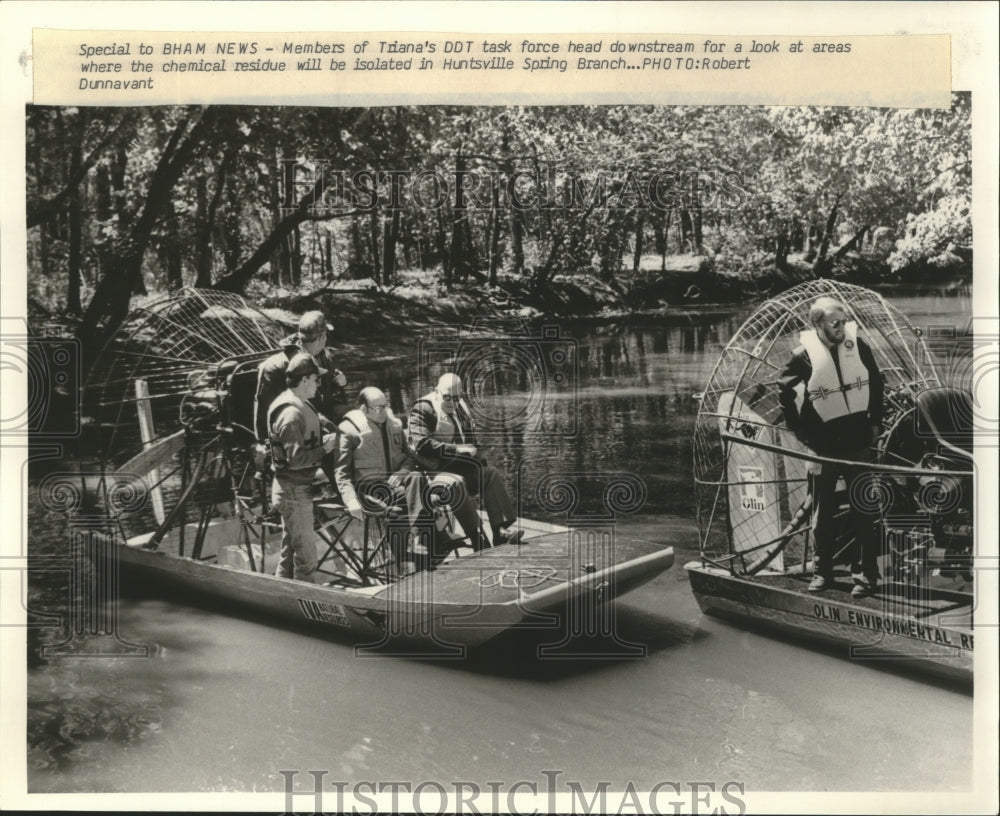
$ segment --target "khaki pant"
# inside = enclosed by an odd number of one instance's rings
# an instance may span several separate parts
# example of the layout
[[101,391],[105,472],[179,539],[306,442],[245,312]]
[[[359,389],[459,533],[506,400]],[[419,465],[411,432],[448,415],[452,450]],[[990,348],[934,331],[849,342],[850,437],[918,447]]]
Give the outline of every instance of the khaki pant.
[[318,564],[315,540],[313,506],[311,485],[300,485],[292,483],[282,484],[280,478],[275,478],[272,485],[272,503],[280,513],[283,527],[279,562],[276,573],[279,577],[290,578],[314,583]]

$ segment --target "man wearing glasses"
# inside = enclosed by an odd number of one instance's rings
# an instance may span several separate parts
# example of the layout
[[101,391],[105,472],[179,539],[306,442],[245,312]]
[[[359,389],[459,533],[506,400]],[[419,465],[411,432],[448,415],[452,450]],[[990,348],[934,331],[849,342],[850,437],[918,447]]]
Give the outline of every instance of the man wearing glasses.
[[[462,381],[456,374],[448,373],[440,376],[436,389],[413,404],[409,419],[409,438],[421,466],[429,473],[450,473],[461,477],[467,490],[474,495],[480,495],[491,525],[493,544],[519,543],[524,531],[507,529],[516,519],[516,514],[499,472],[486,464],[480,456],[472,418],[464,399]],[[463,520],[458,518],[467,535],[474,536]],[[473,549],[478,548],[474,540]]]
[[[883,407],[883,382],[870,346],[858,336],[858,324],[848,320],[845,305],[832,297],[821,297],[811,307],[809,317],[812,329],[800,333],[800,346],[795,348],[780,377],[780,402],[786,425],[800,441],[819,456],[844,461],[864,463],[872,462],[872,447],[881,434]],[[875,593],[879,576],[877,564],[878,547],[872,517],[858,512],[853,501],[858,480],[866,470],[837,462],[810,463],[809,478],[812,501],[812,525],[816,554],[816,570],[808,589],[816,593],[832,586],[835,539],[836,490],[838,478],[843,477],[847,488],[850,518],[855,540],[852,553],[853,597],[865,598]]]
[[408,541],[415,522],[423,510],[423,488],[426,481],[425,476],[414,468],[415,461],[403,432],[402,422],[390,410],[387,395],[376,387],[365,387],[359,394],[358,408],[348,411],[340,425],[340,439],[334,471],[334,483],[348,512],[359,521],[364,518],[362,504],[366,495],[390,506],[405,503],[409,511],[405,529],[393,536],[392,529],[395,525],[390,520],[390,539],[393,557],[401,576],[414,570],[412,554],[407,553]]

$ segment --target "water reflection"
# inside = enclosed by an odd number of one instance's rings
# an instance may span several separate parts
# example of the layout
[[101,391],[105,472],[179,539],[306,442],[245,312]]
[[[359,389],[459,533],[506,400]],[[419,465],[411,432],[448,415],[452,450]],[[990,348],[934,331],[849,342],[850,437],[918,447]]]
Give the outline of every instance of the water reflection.
[[[442,372],[456,369],[464,374],[469,400],[489,462],[502,469],[511,484],[519,484],[523,514],[546,516],[536,499],[535,486],[542,477],[553,472],[573,474],[632,472],[647,482],[646,512],[688,513],[693,501],[691,435],[698,406],[694,396],[707,380],[718,353],[744,316],[735,310],[721,313],[668,315],[617,324],[532,326],[534,341],[520,338],[513,347],[480,322],[477,336],[465,336],[443,363],[435,360],[414,366],[410,360],[359,368],[353,379],[358,384],[378,383],[386,392],[396,413],[403,417],[416,398],[430,390]],[[601,497],[582,492],[583,511],[596,511]],[[495,363],[484,377],[477,366],[486,358]],[[516,357],[518,365],[495,365],[496,361]],[[527,348],[536,356],[525,363]]]

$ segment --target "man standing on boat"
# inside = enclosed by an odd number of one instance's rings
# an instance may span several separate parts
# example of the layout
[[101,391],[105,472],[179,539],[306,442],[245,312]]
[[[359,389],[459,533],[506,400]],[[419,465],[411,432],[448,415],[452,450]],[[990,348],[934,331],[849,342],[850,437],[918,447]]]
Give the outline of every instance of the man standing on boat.
[[844,477],[850,506],[849,511],[855,542],[852,557],[853,597],[866,597],[874,593],[879,577],[877,564],[878,548],[872,517],[859,512],[853,505],[858,479],[865,474],[865,468],[848,465],[842,462],[871,463],[872,446],[881,434],[883,407],[883,382],[869,344],[859,337],[857,323],[848,320],[845,306],[833,297],[820,297],[811,307],[809,318],[813,328],[800,334],[801,345],[795,348],[780,377],[780,402],[786,425],[799,440],[819,456],[841,461],[809,465],[810,493],[812,497],[812,527],[818,564],[808,590],[818,592],[832,586],[835,539],[836,489],[838,478]]
[[275,474],[272,486],[272,503],[280,512],[283,529],[279,562],[276,574],[281,577],[313,582],[318,563],[315,541],[312,490],[317,469],[325,456],[336,450],[338,433],[323,433],[319,414],[309,402],[315,395],[324,372],[308,352],[300,352],[289,360],[284,373],[287,389],[270,404],[267,414],[272,461]]
[[[272,402],[285,388],[285,369],[293,355],[305,352],[312,356],[318,368],[324,372],[318,382],[316,394],[310,401],[319,413],[323,429],[328,432],[335,431],[339,420],[350,406],[345,391],[347,383],[346,377],[334,364],[333,350],[327,347],[328,333],[334,331],[321,311],[308,311],[300,317],[297,332],[282,340],[282,350],[263,361],[258,370],[258,382],[256,396],[256,432],[259,440],[266,439],[268,434],[267,411]],[[323,464],[323,469],[332,484],[335,457],[331,456]]]
[[499,472],[490,466],[480,457],[472,418],[464,398],[461,378],[452,373],[446,373],[439,378],[436,389],[415,403],[411,409],[408,432],[420,465],[428,472],[454,474],[462,478],[468,491],[474,495],[480,495],[491,525],[493,545],[505,543],[519,543],[524,531],[507,529],[516,519],[516,514]]

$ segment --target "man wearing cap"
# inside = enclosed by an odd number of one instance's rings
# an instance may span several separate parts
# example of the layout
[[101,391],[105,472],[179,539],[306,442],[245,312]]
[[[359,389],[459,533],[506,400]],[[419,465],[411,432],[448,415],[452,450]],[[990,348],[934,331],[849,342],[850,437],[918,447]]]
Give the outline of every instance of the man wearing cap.
[[[506,530],[516,519],[516,514],[500,474],[480,457],[474,426],[468,407],[463,398],[462,380],[454,373],[446,373],[439,378],[436,389],[413,404],[410,415],[408,433],[420,464],[427,472],[456,474],[462,478],[468,491],[474,495],[480,495],[491,525],[494,545],[506,543],[519,543],[523,535],[523,530]],[[468,535],[465,523],[459,520]]]
[[[327,345],[328,332],[332,332],[333,327],[327,323],[321,311],[311,311],[301,315],[297,332],[282,341],[282,350],[263,361],[259,366],[256,399],[256,432],[259,440],[267,439],[268,433],[268,408],[276,397],[285,389],[285,369],[291,357],[303,351],[312,356],[320,372],[316,394],[310,401],[319,413],[322,427],[327,431],[335,431],[337,422],[349,406],[345,389],[347,382],[345,375],[334,366],[333,352]],[[323,464],[323,469],[332,484],[335,457],[331,456]]]
[[312,495],[312,485],[317,470],[323,458],[336,450],[338,433],[323,434],[319,414],[309,402],[315,396],[319,383],[320,369],[309,352],[301,352],[290,357],[284,372],[287,389],[271,402],[267,412],[267,422],[275,477],[272,486],[272,503],[281,515],[283,528],[280,557],[276,574],[281,577],[313,582],[317,568]]
[[[808,474],[812,503],[812,525],[816,554],[816,570],[808,589],[813,592],[826,591],[833,583],[833,564],[835,541],[836,487],[839,478],[845,478],[850,514],[855,539],[852,557],[853,598],[869,597],[876,591],[879,575],[877,564],[878,547],[872,517],[859,512],[854,500],[866,470],[863,465],[872,461],[872,446],[880,435],[883,412],[883,381],[870,346],[860,337],[857,323],[848,319],[844,303],[825,295],[814,302],[808,315],[812,328],[800,333],[800,345],[794,349],[779,379],[779,398],[786,426],[800,441],[818,455],[838,461],[810,464]],[[858,467],[839,463],[848,461],[860,463]]]

